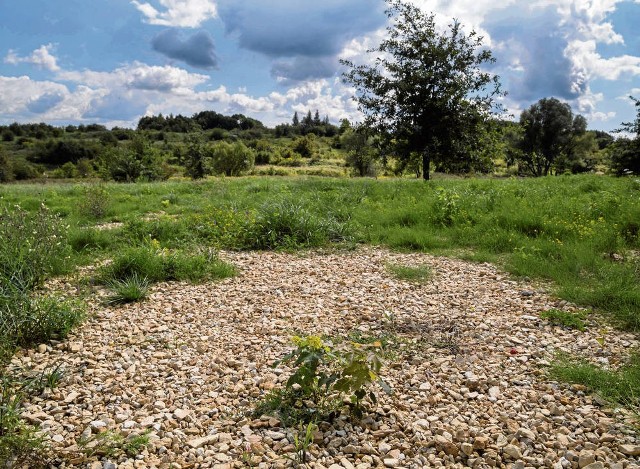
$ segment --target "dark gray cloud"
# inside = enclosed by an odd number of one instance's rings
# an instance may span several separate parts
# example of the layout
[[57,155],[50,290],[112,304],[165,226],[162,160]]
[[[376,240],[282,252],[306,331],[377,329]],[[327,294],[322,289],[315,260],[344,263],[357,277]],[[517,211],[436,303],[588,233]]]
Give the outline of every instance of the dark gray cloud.
[[[563,19],[559,16],[556,7],[551,6],[541,9],[536,9],[523,16],[522,6],[514,6],[495,13],[483,23],[483,27],[488,31],[494,43],[499,43],[500,47],[494,51],[498,59],[499,72],[511,98],[520,101],[534,101],[543,97],[552,96],[569,100],[574,99],[585,91],[586,83],[577,74],[570,59],[565,53],[569,38],[563,27]],[[515,64],[517,68],[509,70],[508,66]]]
[[34,100],[30,101],[27,105],[27,109],[31,112],[35,114],[40,114],[45,112],[51,109],[61,102],[65,98],[61,95],[56,93],[46,93]]
[[152,46],[155,51],[159,52],[172,59],[181,61],[193,67],[205,69],[216,68],[218,61],[215,51],[215,46],[212,38],[206,31],[200,31],[185,39],[182,36],[176,29],[167,29],[154,37],[152,41]]
[[309,79],[325,78],[330,77],[335,73],[337,61],[335,57],[309,57],[299,56],[292,59],[285,59],[276,61],[272,66],[271,75],[285,85],[291,84]]
[[385,4],[382,0],[326,0],[318,3],[295,0],[278,0],[269,2],[246,0],[221,0],[219,4],[219,14],[225,24],[227,32],[237,36],[241,47],[276,58],[301,56],[322,57],[338,54],[347,41],[383,26],[387,20],[384,14]]

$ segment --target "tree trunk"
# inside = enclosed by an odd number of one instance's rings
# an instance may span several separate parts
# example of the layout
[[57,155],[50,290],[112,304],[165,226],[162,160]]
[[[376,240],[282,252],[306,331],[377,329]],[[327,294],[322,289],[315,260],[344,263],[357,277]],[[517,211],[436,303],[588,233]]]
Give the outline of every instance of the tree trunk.
[[422,155],[423,180],[428,181],[430,178],[430,158],[429,151],[428,149],[424,149]]

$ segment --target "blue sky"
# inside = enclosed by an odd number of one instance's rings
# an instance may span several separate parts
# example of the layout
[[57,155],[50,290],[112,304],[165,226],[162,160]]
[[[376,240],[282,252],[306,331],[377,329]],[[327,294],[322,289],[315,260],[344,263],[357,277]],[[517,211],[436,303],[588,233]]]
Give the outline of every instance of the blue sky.
[[[326,0],[317,3],[295,0],[0,0],[0,124],[15,122],[45,122],[55,125],[90,123],[134,127],[141,116],[161,113],[190,115],[205,109],[227,114],[242,113],[272,125],[289,121],[295,111],[317,110],[337,123],[341,118],[360,119],[352,97],[353,91],[341,82],[340,57],[364,64],[370,57],[365,53],[382,39],[386,22],[384,0]],[[627,95],[640,96],[640,0],[408,0],[428,12],[434,12],[443,26],[456,17],[467,29],[478,29],[498,60],[494,68],[508,94],[503,103],[515,117],[540,98],[553,96],[570,103],[574,111],[587,117],[590,128],[609,131],[634,118],[634,108]]]

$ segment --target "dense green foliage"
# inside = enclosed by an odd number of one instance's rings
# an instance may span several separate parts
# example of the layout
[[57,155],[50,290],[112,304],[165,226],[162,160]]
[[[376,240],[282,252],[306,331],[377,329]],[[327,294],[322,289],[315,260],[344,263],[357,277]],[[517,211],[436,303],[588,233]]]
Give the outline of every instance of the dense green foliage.
[[[352,125],[345,118],[338,127],[319,117],[318,112],[300,119],[295,114],[291,124],[283,124],[271,129],[248,117],[241,120],[204,110],[191,118],[151,116],[142,119],[143,124],[136,130],[116,128],[108,130],[101,125],[54,127],[43,124],[12,124],[0,128],[0,183],[36,179],[102,179],[122,182],[157,181],[180,176],[201,179],[215,173],[269,175],[368,176],[421,176],[423,167],[422,154],[412,150],[407,139],[385,140],[385,135],[361,125]],[[457,173],[493,173],[499,175],[528,174],[522,158],[521,142],[524,131],[519,123],[494,120],[471,120],[466,121],[471,127],[468,140],[456,137],[456,145],[447,149],[442,147],[442,159],[433,153],[433,169],[438,172]],[[595,171],[605,171],[608,165],[612,172],[620,175],[635,171],[637,160],[637,146],[628,146],[623,138],[615,142],[609,134],[596,131],[586,131],[573,139],[566,152],[559,156],[553,169],[557,173]],[[210,124],[225,126],[209,128]]]

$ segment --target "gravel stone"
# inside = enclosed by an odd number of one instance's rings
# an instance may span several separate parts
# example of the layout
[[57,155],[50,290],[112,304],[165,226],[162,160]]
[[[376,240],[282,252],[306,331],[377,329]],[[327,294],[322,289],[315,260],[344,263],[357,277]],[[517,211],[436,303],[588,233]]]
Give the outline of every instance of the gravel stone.
[[[308,450],[310,468],[443,467],[495,467],[624,468],[638,465],[640,441],[629,429],[629,416],[586,392],[584,388],[551,381],[544,370],[558,351],[588,357],[596,363],[617,367],[639,343],[631,333],[607,333],[605,348],[597,341],[606,325],[590,317],[586,331],[567,330],[539,319],[540,312],[554,308],[573,313],[578,307],[548,295],[548,286],[513,279],[492,265],[420,254],[393,253],[383,249],[368,247],[346,252],[329,251],[296,253],[248,252],[222,252],[220,256],[238,267],[238,277],[200,285],[175,282],[152,285],[148,299],[141,303],[106,307],[99,292],[89,302],[88,320],[65,342],[16,353],[11,366],[41,370],[61,364],[66,375],[57,388],[25,401],[24,417],[48,438],[53,448],[75,455],[81,438],[105,431],[121,432],[126,438],[150,431],[151,444],[135,458],[124,456],[109,462],[123,468],[240,468],[247,463],[264,469],[292,467],[294,429],[269,416],[251,418],[255,405],[271,391],[283,387],[292,370],[286,363],[273,368],[274,362],[292,350],[291,334],[314,334],[337,340],[358,335],[371,338],[390,337],[391,352],[380,373],[395,391],[389,396],[376,389],[378,402],[367,409],[362,419],[341,418],[319,424]],[[387,264],[429,265],[435,275],[425,284],[397,280],[387,272]],[[81,456],[65,459],[64,468],[104,467],[98,456]],[[77,279],[56,279],[46,288],[71,294],[77,292]]]

